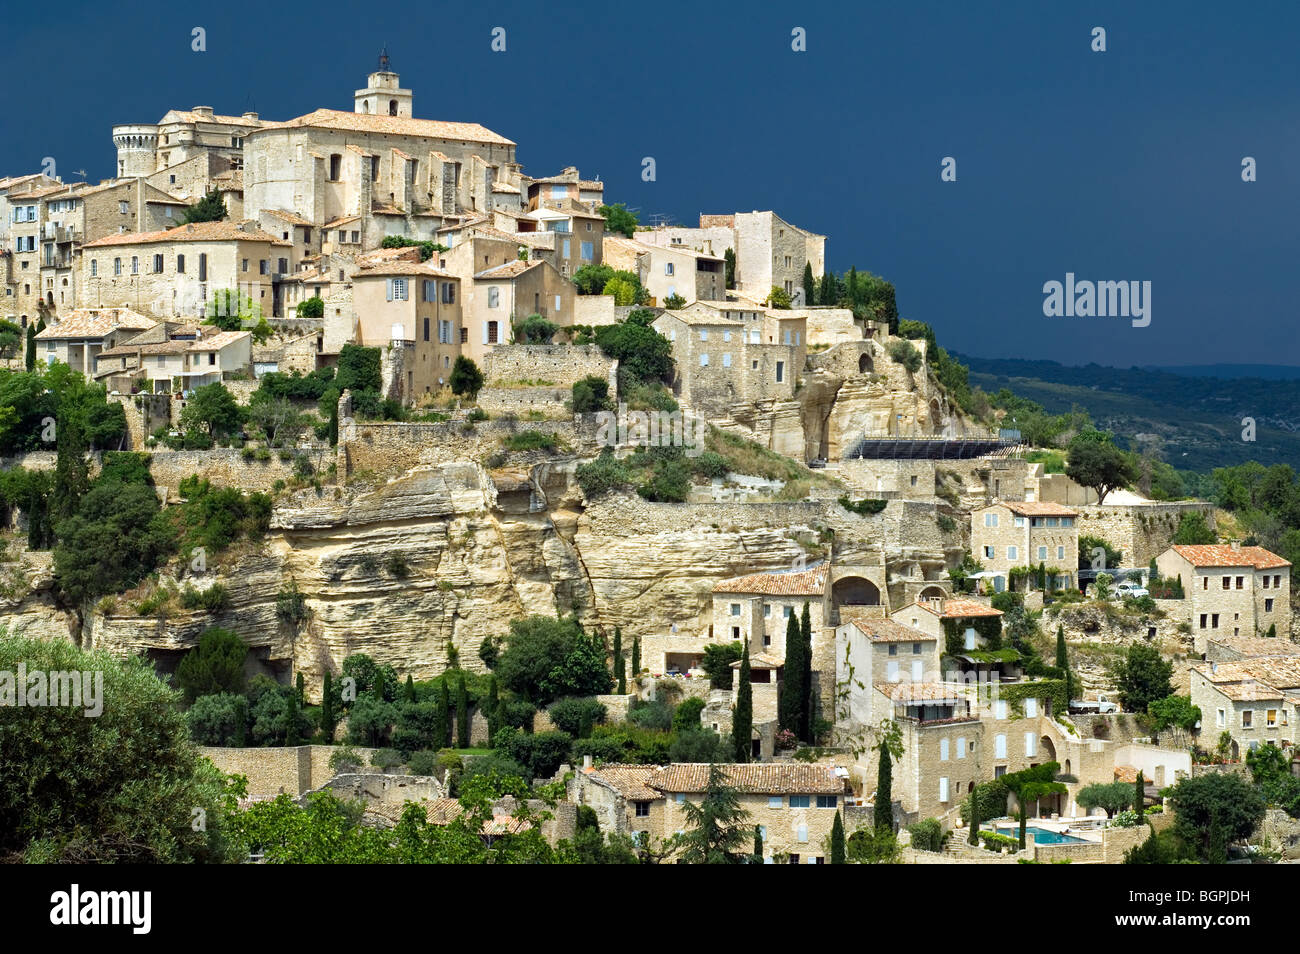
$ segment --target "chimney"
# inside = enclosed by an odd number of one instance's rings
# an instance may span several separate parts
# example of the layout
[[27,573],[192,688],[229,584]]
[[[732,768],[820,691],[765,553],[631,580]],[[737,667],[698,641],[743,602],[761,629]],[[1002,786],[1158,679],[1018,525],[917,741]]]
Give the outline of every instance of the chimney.
[[213,116],[213,108],[209,106],[194,106],[191,111],[202,118],[211,119]]
[[257,121],[259,118],[259,113],[251,111],[247,111],[242,114],[242,118],[252,121]]
[[584,773],[590,773],[593,768],[593,762],[591,754],[588,754],[583,756],[583,769]]
[[1230,546],[1233,551],[1240,551],[1241,547],[1241,543],[1240,540],[1233,539],[1235,540],[1230,541]]

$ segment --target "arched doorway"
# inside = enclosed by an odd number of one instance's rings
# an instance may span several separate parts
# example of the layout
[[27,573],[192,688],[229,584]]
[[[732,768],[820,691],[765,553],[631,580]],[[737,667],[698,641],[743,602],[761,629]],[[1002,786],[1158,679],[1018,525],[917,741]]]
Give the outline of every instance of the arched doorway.
[[948,594],[941,586],[926,586],[918,595],[918,601],[926,601],[947,598]]
[[1040,748],[1047,761],[1056,761],[1056,752],[1054,744],[1050,738],[1045,735],[1040,740]]
[[868,579],[856,576],[849,576],[836,581],[832,587],[832,597],[834,624],[839,625],[842,608],[852,609],[880,605],[880,593],[878,587]]
[[873,362],[869,354],[864,353],[859,357],[858,365],[859,373],[868,373],[874,370]]

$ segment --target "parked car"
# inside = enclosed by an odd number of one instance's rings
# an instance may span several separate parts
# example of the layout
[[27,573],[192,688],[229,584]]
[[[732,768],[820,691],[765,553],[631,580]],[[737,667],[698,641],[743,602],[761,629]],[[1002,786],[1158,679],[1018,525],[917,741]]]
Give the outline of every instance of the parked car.
[[1099,693],[1097,701],[1085,700],[1071,700],[1069,704],[1070,711],[1076,713],[1097,713],[1102,714],[1119,712],[1119,706],[1114,702],[1108,700],[1105,694]]
[[1115,594],[1121,598],[1141,598],[1149,595],[1149,590],[1138,583],[1131,581],[1125,581],[1118,584],[1114,589]]

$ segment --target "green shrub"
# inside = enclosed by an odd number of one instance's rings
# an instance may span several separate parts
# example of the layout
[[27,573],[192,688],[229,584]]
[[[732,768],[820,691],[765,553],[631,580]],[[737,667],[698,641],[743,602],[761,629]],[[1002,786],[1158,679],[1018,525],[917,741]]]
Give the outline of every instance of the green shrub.
[[901,339],[890,343],[887,349],[890,358],[896,363],[903,365],[908,372],[915,373],[920,370],[923,363],[923,358],[921,353],[909,340]]
[[583,738],[590,734],[593,727],[604,722],[607,714],[606,707],[594,698],[568,697],[556,701],[547,710],[553,724],[559,729],[577,738]]
[[928,818],[910,826],[908,830],[911,835],[911,844],[915,849],[933,852],[942,851],[946,836],[943,826],[936,818]]

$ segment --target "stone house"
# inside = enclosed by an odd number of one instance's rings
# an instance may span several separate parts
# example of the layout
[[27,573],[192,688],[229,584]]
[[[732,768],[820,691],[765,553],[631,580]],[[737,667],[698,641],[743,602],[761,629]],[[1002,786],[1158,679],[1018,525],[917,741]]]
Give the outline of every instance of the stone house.
[[1226,662],[1206,662],[1193,666],[1190,672],[1191,702],[1201,710],[1200,737],[1202,747],[1214,751],[1222,733],[1227,732],[1232,740],[1230,752],[1233,758],[1242,758],[1245,752],[1268,742],[1289,749],[1296,741],[1297,706],[1300,702],[1300,654],[1255,657]]
[[255,223],[215,222],[185,224],[165,231],[114,235],[88,242],[84,247],[78,297],[89,307],[127,305],[156,318],[204,314],[210,298],[218,291],[237,290],[269,317],[275,314],[273,278],[279,259],[288,254],[290,244],[258,229]]
[[1261,547],[1233,543],[1197,546],[1173,545],[1157,558],[1157,568],[1162,578],[1182,578],[1185,597],[1182,604],[1200,652],[1203,636],[1253,636],[1265,633],[1273,626],[1278,637],[1290,637],[1291,613],[1289,583],[1289,562]]
[[460,282],[458,278],[427,263],[394,261],[362,267],[353,275],[353,295],[357,317],[353,342],[366,346],[409,350],[384,390],[386,395],[410,405],[440,390],[448,383],[455,360],[461,353],[464,328],[461,307]]
[[725,297],[724,263],[722,259],[682,247],[650,245],[611,234],[604,239],[604,261],[613,268],[632,272],[661,306],[669,298],[676,294],[688,302],[703,300],[719,300]]
[[525,206],[528,210],[568,200],[576,200],[595,212],[604,202],[604,183],[598,180],[582,179],[578,168],[570,166],[557,175],[539,178],[523,177],[527,196]]
[[1028,570],[1043,564],[1055,574],[1054,588],[1073,586],[1077,577],[1078,545],[1077,511],[1059,504],[1040,501],[999,501],[971,513],[971,548],[974,558],[983,564],[985,572],[994,573],[995,589],[1006,589],[1011,581],[1010,571],[1014,568]]
[[677,311],[666,311],[653,321],[653,327],[671,342],[675,365],[673,390],[691,409],[710,418],[728,417],[733,404],[793,398],[806,353],[803,320],[759,312],[746,312],[753,317],[743,323],[727,316],[733,312],[716,310],[700,302]]
[[464,352],[479,364],[496,344],[512,343],[515,325],[535,313],[561,327],[572,325],[575,286],[548,261],[517,259],[476,272],[472,277],[473,292],[466,306]]
[[221,331],[212,326],[178,325],[169,329],[164,338],[148,331],[98,355],[95,366],[97,377],[133,373],[134,378],[146,380],[146,390],[155,393],[179,393],[187,395],[197,388],[251,372],[251,333],[246,331]]
[[576,200],[565,200],[556,207],[548,205],[534,209],[519,217],[516,224],[519,234],[553,233],[554,251],[552,262],[564,277],[571,277],[581,266],[602,264],[604,251],[604,218]]
[[211,177],[217,173],[243,167],[244,143],[250,132],[264,124],[256,112],[247,112],[240,116],[219,115],[210,106],[196,106],[188,110],[170,110],[155,124],[120,124],[112,127],[112,137],[118,154],[117,178],[147,177],[156,186],[174,194],[197,198],[211,190]]
[[[721,765],[727,784],[738,790],[740,806],[747,814],[745,825],[758,827],[763,840],[765,863],[820,864],[828,860],[830,835],[837,812],[841,812],[848,792],[845,769],[825,764],[803,764],[754,763]],[[687,829],[686,802],[698,803],[706,788],[710,765],[694,763],[676,763],[667,765],[585,765],[568,783],[569,800],[579,805],[588,805],[596,811],[602,830],[631,834],[644,832],[654,845]]]
[[74,310],[36,335],[37,360],[49,363],[60,362],[90,378],[95,372],[97,356],[156,324],[154,320],[124,307]]

